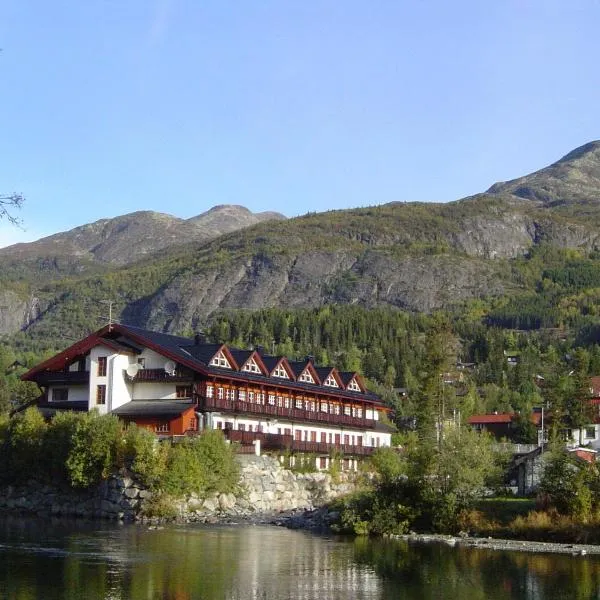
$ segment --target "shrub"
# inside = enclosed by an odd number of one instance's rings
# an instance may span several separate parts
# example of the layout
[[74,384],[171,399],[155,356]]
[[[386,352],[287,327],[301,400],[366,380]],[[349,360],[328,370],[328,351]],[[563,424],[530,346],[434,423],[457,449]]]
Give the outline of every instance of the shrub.
[[125,432],[124,445],[124,465],[139,477],[144,484],[152,488],[156,488],[165,474],[169,452],[169,445],[165,443],[160,443],[152,432],[131,423]]
[[77,422],[72,439],[72,446],[66,462],[67,471],[70,483],[75,487],[89,487],[108,477],[112,470],[121,464],[123,449],[123,426],[116,416],[110,415],[99,416],[96,412],[86,414]]
[[33,477],[37,477],[44,473],[44,454],[42,449],[47,426],[42,415],[37,408],[32,407],[16,415],[10,423],[8,430],[8,454],[9,474],[14,480],[21,481]]
[[226,442],[222,432],[215,430],[207,430],[197,437],[188,439],[171,447],[167,462],[167,469],[160,487],[166,492],[174,496],[180,496],[196,493],[204,496],[214,493],[230,492],[235,491],[239,480],[239,468],[234,456],[232,447]]

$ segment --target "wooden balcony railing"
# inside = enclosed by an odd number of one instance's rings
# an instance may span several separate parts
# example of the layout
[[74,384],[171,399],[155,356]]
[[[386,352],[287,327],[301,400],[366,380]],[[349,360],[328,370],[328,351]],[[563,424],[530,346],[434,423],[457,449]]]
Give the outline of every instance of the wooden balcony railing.
[[288,450],[293,452],[297,452],[321,454],[331,454],[333,451],[340,452],[345,455],[362,456],[367,456],[372,454],[377,449],[374,447],[359,445],[327,443],[295,440],[292,435],[262,433],[233,430],[228,429],[224,431],[226,438],[235,443],[236,442],[246,446],[251,444],[256,440],[261,440],[261,450]]
[[51,372],[49,371],[40,373],[35,376],[35,380],[38,385],[66,385],[89,384],[89,379],[90,375],[89,371],[61,371]]
[[163,383],[167,382],[181,382],[192,383],[193,377],[191,373],[189,372],[178,370],[172,375],[167,373],[164,369],[140,369],[137,373],[135,377],[131,378],[127,376],[126,371],[124,371],[124,378],[135,383],[140,382],[159,382]]
[[373,429],[376,424],[375,420],[344,415],[337,415],[316,411],[308,411],[301,409],[280,407],[268,404],[258,404],[247,402],[213,398],[199,398],[199,408],[206,410],[220,410],[228,412],[258,415],[268,418],[277,418],[297,422],[312,422],[341,427],[345,426],[363,429]]

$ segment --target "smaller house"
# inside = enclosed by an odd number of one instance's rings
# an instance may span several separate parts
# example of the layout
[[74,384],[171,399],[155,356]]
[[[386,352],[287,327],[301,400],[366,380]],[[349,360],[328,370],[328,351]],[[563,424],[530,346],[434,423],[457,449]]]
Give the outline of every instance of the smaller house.
[[[468,424],[476,431],[486,431],[493,435],[498,440],[505,438],[511,440],[516,432],[516,425],[515,421],[518,413],[513,412],[495,413],[473,415],[467,419]],[[542,415],[540,410],[535,410],[530,414],[530,419],[536,426],[538,430],[538,437],[540,437],[542,424]]]

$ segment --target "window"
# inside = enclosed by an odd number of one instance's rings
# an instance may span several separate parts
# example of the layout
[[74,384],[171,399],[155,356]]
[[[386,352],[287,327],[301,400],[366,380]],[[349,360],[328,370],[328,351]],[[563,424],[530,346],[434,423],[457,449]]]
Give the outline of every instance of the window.
[[360,392],[362,390],[361,389],[355,379],[354,377],[349,383],[347,387],[348,390]]
[[246,391],[244,390],[239,390],[238,395],[238,400],[241,401],[246,401]]
[[176,398],[190,398],[192,395],[192,386],[185,386],[179,385],[177,386],[176,387]]
[[156,433],[169,433],[170,429],[170,423],[167,421],[163,421],[156,424],[155,429]]
[[351,415],[351,407],[346,405],[345,407],[344,405],[344,415],[349,416]]
[[210,360],[210,365],[219,367],[231,369],[231,366],[228,360],[222,351],[220,351]]
[[344,434],[344,445],[349,445],[350,443],[350,438],[349,434]]
[[291,428],[284,428],[284,434],[287,435],[291,435],[292,433],[292,432]]
[[146,359],[142,357],[137,358],[137,362],[138,366],[142,369],[145,369],[146,361]]
[[333,375],[330,374],[327,378],[324,383],[325,386],[334,387],[339,387],[339,386]]
[[303,405],[303,403],[302,398],[298,397],[297,397],[295,401],[295,405],[296,409],[302,409]]
[[245,431],[245,424],[241,423],[239,424],[238,425],[238,430],[241,431]]
[[193,417],[193,418],[190,419],[189,424],[189,429],[193,431],[197,431],[197,427],[198,423],[197,424],[197,419]]
[[289,409],[291,405],[291,401],[289,397],[287,396],[285,396],[284,399],[284,407],[287,409]]
[[229,389],[226,389],[226,399],[229,401],[234,401],[236,397],[236,390],[231,388],[227,388]]
[[311,431],[310,434],[310,441],[312,442],[316,442],[317,440],[317,432],[315,431]]
[[585,438],[588,439],[595,439],[596,435],[596,428],[592,426],[593,427],[586,427],[585,430]]
[[207,385],[206,388],[206,396],[207,398],[211,398],[213,397],[214,389],[212,385]]
[[314,384],[315,383],[314,379],[310,373],[308,369],[306,369],[306,370],[302,372],[298,379],[302,382],[312,383]]
[[220,387],[218,387],[217,390],[217,397],[222,400],[224,397],[224,388]]
[[268,393],[268,402],[270,405],[274,405],[275,403],[275,395],[270,393],[269,395]]
[[328,405],[326,402],[322,402],[320,405],[320,408],[321,412],[327,413],[328,411]]
[[275,377],[284,378],[289,379],[289,377],[286,370],[279,364],[274,370],[272,374]]
[[363,412],[362,408],[357,408],[356,411],[356,415],[358,418],[362,418],[363,414]]
[[96,388],[96,404],[100,405],[104,405],[106,402],[106,385],[98,385]]
[[250,391],[249,390],[248,395],[249,402],[254,402],[255,400],[255,393],[254,391]]
[[97,376],[100,377],[105,377],[107,373],[107,358],[106,356],[102,356],[97,358]]
[[334,404],[333,407],[333,414],[338,415],[340,415],[341,409],[339,404]]
[[327,468],[327,458],[325,457],[319,457],[319,467],[321,470]]
[[281,396],[277,396],[277,406],[280,408],[284,407],[283,406],[283,397]]
[[52,392],[52,401],[68,401],[68,388],[54,388]]
[[244,365],[242,368],[242,372],[243,371],[261,374],[260,373],[262,372],[253,358],[250,358]]

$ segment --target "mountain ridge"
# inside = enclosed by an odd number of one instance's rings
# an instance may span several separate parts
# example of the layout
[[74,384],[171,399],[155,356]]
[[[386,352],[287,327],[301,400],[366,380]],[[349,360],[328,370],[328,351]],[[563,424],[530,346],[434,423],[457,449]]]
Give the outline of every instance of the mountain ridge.
[[[100,314],[100,300],[111,298],[125,323],[171,332],[195,329],[217,310],[275,307],[315,307],[335,303],[369,306],[387,305],[414,312],[427,312],[478,299],[499,299],[534,293],[532,278],[516,266],[543,247],[575,250],[582,256],[600,252],[600,143],[592,142],[574,150],[548,167],[508,182],[497,182],[486,192],[448,203],[391,203],[379,206],[315,213],[291,219],[261,222],[206,240],[196,238],[165,247],[158,253],[144,255],[144,259],[118,266],[102,263],[104,270],[82,275],[68,268],[69,279],[56,277],[32,283],[29,275],[3,275],[7,288],[21,295],[21,328],[36,335],[50,335],[59,327],[83,333]],[[10,320],[12,331],[18,318]],[[18,291],[15,282],[23,282]]]

